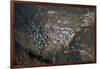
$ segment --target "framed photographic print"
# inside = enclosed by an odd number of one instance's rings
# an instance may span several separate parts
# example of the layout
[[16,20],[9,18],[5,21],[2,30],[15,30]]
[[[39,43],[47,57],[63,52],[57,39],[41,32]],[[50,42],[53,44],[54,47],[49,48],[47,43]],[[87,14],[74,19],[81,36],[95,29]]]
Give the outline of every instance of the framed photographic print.
[[82,64],[92,63],[96,63],[96,6],[92,5],[81,5],[69,4],[51,3],[38,2],[22,1],[11,1],[11,68],[18,68],[33,67],[48,66],[63,65]]

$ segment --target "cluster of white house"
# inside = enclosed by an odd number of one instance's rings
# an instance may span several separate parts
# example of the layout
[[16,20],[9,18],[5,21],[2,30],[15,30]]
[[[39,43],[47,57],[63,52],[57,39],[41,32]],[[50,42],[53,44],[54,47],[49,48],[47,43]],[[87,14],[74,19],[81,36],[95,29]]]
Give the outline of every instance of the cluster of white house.
[[75,34],[73,30],[70,28],[64,28],[56,27],[55,26],[54,31],[50,31],[49,36],[53,41],[54,44],[64,44],[64,42],[67,46],[72,39]]

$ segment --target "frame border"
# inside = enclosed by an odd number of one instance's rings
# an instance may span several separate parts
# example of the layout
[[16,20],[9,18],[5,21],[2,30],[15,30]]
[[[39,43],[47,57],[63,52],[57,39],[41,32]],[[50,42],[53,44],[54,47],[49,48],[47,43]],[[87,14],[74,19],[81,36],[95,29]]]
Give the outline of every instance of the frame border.
[[[10,22],[11,20],[10,27],[10,50],[11,48],[10,53],[10,67],[11,69],[18,68],[22,68],[35,67],[39,67],[50,66],[54,66],[69,65],[73,65],[80,64],[78,65],[83,64],[89,64],[93,63],[91,64],[96,63],[96,5],[86,5],[74,4],[70,4],[56,3],[41,2],[29,1],[15,1],[11,0],[10,3]],[[60,6],[64,7],[62,6],[66,7],[70,6],[68,7],[78,7],[87,8],[85,7],[90,8],[94,8],[95,10],[95,19],[94,30],[94,34],[92,35],[94,35],[93,39],[94,37],[94,42],[95,56],[95,60],[91,62],[81,62],[73,63],[59,64],[33,64],[21,65],[17,65],[13,64],[15,63],[15,36],[14,27],[15,29],[14,24],[15,10],[15,3],[27,4],[34,5],[38,5],[36,4],[41,5],[56,6]]]

